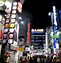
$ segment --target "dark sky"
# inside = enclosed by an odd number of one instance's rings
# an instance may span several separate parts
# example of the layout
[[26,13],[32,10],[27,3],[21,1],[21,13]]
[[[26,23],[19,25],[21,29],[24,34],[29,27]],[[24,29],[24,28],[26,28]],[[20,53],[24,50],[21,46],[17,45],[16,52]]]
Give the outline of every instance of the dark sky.
[[24,4],[23,5],[23,10],[25,10],[32,14],[32,18],[33,16],[31,23],[32,21],[32,27],[35,28],[46,28],[47,26],[51,26],[51,21],[49,16],[48,18],[48,12],[52,10],[52,2],[54,1],[57,8],[59,9],[61,6],[61,1],[59,0],[54,0],[56,1],[52,0],[25,0]]

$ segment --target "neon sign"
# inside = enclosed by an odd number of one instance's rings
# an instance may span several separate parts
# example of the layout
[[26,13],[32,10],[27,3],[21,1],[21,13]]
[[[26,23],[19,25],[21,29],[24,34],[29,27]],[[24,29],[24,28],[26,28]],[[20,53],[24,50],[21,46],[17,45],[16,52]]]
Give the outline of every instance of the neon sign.
[[30,31],[35,32],[44,32],[44,29],[33,29]]

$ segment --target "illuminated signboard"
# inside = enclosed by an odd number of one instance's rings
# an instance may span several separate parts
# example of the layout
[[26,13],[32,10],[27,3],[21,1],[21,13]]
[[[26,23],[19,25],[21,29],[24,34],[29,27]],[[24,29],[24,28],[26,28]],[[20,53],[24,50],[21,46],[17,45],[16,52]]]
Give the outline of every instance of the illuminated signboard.
[[11,44],[15,41],[13,39],[9,39],[8,42],[9,43]]
[[9,29],[7,28],[5,28],[4,31],[4,33],[8,33]]
[[14,33],[15,30],[12,28],[10,28],[9,31],[9,33]]
[[16,10],[13,10],[12,13],[16,13]]
[[28,44],[29,46],[31,42],[29,41],[31,40],[30,37],[30,22],[28,22],[28,29],[27,36],[28,34],[27,40],[28,38],[27,42],[28,40]]
[[15,19],[11,19],[11,22],[14,23],[15,23]]
[[31,41],[34,42],[45,42],[45,36],[35,36],[31,38]]
[[0,6],[3,6],[4,4],[4,0],[0,0]]
[[44,32],[44,29],[32,29],[31,32]]
[[32,29],[31,32],[31,42],[43,42],[41,43],[45,42],[45,34],[44,29]]
[[9,24],[7,22],[5,25],[5,28],[8,28],[9,26]]
[[31,32],[32,35],[45,35],[44,29],[32,29]]
[[14,2],[13,4],[14,6],[17,5],[17,2]]
[[9,38],[12,39],[10,38],[14,38],[14,34],[9,34]]
[[7,38],[7,34],[3,34],[3,38],[7,39],[5,38]]
[[12,13],[11,18],[16,18],[16,16],[17,15],[13,14]]
[[4,32],[0,31],[0,41],[3,37],[3,33]]
[[18,12],[22,13],[22,5],[19,1],[18,4],[18,10],[17,8]]
[[10,23],[10,28],[14,28],[15,27],[15,23]]
[[24,48],[17,48],[15,49],[23,52],[24,52]]

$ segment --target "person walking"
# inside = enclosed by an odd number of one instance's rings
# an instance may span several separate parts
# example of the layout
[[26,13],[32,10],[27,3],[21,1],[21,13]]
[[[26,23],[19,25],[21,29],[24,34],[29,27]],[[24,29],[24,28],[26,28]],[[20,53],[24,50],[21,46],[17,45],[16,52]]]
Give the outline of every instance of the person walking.
[[40,63],[40,58],[38,56],[37,61],[37,63]]

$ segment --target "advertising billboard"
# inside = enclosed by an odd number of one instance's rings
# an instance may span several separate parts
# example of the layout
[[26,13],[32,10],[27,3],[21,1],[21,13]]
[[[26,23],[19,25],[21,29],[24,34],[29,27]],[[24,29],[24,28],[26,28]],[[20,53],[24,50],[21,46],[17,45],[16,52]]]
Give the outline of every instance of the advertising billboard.
[[31,32],[31,42],[43,42],[41,43],[45,42],[45,33],[43,29],[32,29]]

